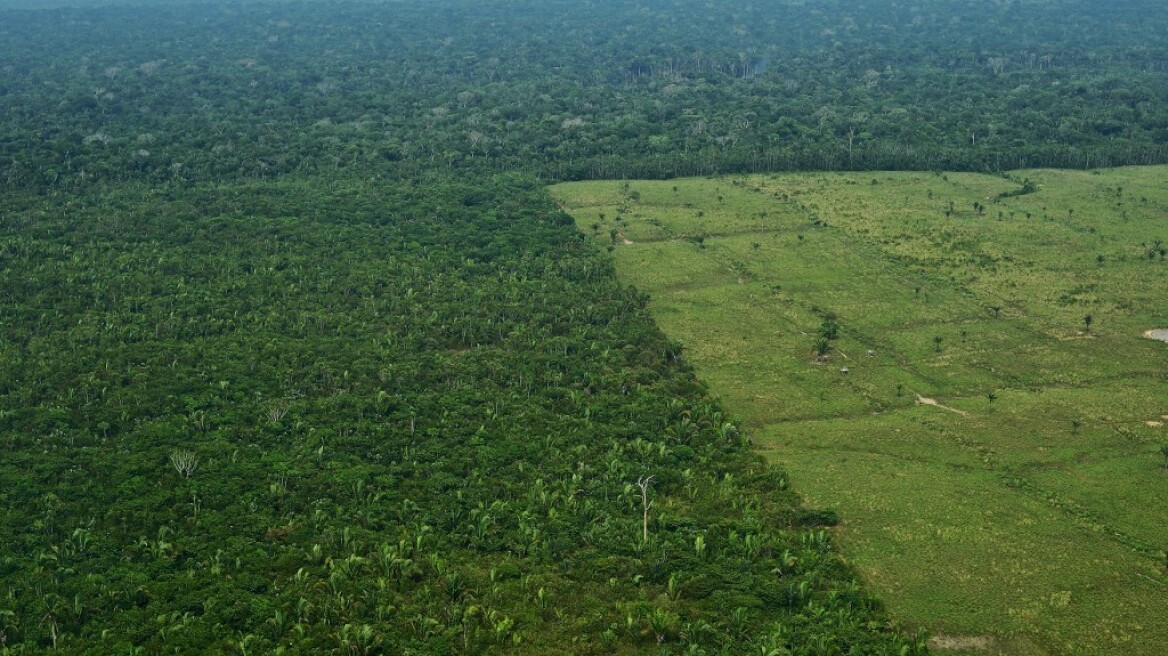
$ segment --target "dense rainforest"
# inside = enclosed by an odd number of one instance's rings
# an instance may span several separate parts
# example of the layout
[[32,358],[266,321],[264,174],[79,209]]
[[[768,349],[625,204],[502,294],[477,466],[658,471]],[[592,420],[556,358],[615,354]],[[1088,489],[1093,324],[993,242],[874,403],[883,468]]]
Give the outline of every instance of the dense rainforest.
[[99,3],[74,9],[8,1],[0,16],[0,654],[232,653],[475,654],[911,654],[925,651],[923,636],[891,624],[832,546],[833,512],[803,508],[782,474],[765,464],[648,316],[645,295],[617,283],[608,255],[587,244],[542,188],[545,180],[813,168],[977,169],[1160,162],[1168,158],[1168,16],[1156,2],[790,2],[751,5],[699,2]]
[[488,2],[204,4],[6,12],[0,27],[0,179],[15,186],[44,185],[67,188],[93,180],[192,181],[343,170],[523,170],[554,178],[647,177],[778,169],[932,169],[997,170],[1041,166],[1083,167],[1168,162],[1168,16],[1153,0],[1104,3],[1081,0],[941,0],[914,2],[827,0],[750,4],[705,2],[565,2]]
[[[126,185],[78,200],[10,199],[3,222],[3,347],[0,351],[1,472],[0,641],[2,653],[193,653],[621,653],[660,643],[667,652],[709,653],[813,644],[854,646],[866,653],[899,653],[901,639],[884,632],[870,600],[830,549],[824,514],[799,509],[782,476],[748,454],[742,435],[704,394],[683,361],[646,316],[643,295],[616,283],[609,262],[584,243],[536,186],[507,178],[466,186],[441,178],[396,185],[296,179],[180,189]],[[648,523],[638,481],[647,481]]]

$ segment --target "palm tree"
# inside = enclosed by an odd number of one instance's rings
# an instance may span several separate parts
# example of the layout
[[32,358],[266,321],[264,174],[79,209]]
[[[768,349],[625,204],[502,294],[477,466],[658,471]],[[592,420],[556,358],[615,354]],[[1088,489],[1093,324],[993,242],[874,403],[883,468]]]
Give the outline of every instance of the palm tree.
[[823,359],[830,348],[830,341],[825,337],[821,336],[815,340],[814,351],[818,359]]

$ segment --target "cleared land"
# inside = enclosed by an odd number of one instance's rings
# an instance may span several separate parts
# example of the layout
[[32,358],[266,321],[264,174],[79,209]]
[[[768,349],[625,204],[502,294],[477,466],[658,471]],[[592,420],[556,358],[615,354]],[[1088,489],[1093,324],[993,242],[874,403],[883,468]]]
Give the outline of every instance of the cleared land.
[[[594,182],[557,185],[551,191],[587,235],[612,249],[619,276],[651,295],[653,313],[664,330],[682,343],[700,375],[752,432],[761,450],[790,471],[794,484],[812,504],[840,511],[843,548],[901,621],[933,631],[936,648],[970,654],[1162,654],[1167,640],[1168,454],[1168,344],[1144,337],[1149,330],[1168,327],[1168,167],[1142,167],[1088,172],[1033,170],[1002,176],[912,173],[767,175],[666,181]],[[815,351],[828,322],[839,326],[821,358]]]

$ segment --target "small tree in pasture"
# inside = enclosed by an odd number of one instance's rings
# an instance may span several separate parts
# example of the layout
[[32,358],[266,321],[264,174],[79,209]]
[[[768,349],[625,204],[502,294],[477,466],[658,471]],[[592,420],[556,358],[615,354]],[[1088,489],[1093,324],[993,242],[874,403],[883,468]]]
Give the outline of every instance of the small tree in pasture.
[[818,359],[823,359],[830,349],[830,341],[825,337],[821,336],[816,339],[814,346],[814,351]]

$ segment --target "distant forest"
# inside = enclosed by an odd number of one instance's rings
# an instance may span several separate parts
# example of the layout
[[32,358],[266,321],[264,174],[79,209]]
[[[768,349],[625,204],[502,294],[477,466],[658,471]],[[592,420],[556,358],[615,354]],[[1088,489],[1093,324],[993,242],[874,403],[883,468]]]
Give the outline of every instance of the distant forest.
[[75,185],[90,180],[203,180],[337,169],[393,173],[440,167],[529,171],[550,178],[657,177],[718,172],[807,169],[918,169],[1002,170],[1030,166],[1087,167],[1168,162],[1168,14],[1159,2],[1015,1],[856,2],[835,0],[716,5],[705,2],[440,2],[204,4],[6,12],[0,25],[0,181],[16,186]]

